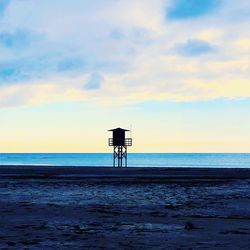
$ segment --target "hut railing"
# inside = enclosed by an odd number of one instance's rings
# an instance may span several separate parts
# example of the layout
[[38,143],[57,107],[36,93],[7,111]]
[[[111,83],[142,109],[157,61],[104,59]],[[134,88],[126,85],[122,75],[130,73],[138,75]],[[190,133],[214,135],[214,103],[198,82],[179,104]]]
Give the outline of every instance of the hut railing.
[[132,146],[132,138],[125,138],[125,146]]
[[[122,146],[132,146],[132,138],[125,138],[125,144]],[[114,146],[113,143],[113,138],[109,138],[108,141],[109,146]]]
[[108,141],[109,146],[113,146],[113,138],[109,138]]

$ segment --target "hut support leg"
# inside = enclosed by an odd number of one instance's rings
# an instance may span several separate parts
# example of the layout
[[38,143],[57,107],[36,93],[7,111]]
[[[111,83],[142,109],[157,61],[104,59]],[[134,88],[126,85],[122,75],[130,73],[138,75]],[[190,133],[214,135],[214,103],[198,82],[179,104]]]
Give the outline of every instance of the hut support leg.
[[115,167],[116,165],[116,160],[117,158],[117,167],[122,167],[123,163],[123,157],[125,162],[125,167],[127,167],[127,147],[125,146],[114,146],[113,159],[113,167]]

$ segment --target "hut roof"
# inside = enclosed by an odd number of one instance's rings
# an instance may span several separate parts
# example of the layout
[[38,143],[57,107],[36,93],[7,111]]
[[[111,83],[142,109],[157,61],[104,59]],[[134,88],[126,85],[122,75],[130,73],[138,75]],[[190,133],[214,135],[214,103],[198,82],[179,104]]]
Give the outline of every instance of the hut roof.
[[110,131],[131,131],[126,129],[125,129],[118,127],[118,128],[107,130]]

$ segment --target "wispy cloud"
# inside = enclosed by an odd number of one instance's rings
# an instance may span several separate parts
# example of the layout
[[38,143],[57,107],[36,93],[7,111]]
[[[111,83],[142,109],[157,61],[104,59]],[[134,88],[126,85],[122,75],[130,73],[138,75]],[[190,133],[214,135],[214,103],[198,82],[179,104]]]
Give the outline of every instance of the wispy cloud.
[[83,70],[85,63],[83,59],[81,58],[65,58],[58,62],[58,70],[61,72],[65,72],[79,70]]
[[34,38],[32,38],[32,36],[30,32],[22,30],[18,30],[14,32],[4,32],[0,33],[0,43],[1,45],[6,47],[9,48],[21,49],[28,46],[29,44]]
[[[140,1],[90,0],[19,1],[20,0],[0,1],[1,22],[0,33],[0,67],[1,103],[10,103],[16,95],[12,88],[17,87],[20,94],[25,96],[17,103],[35,103],[35,99],[46,102],[57,100],[86,100],[96,98],[97,102],[125,103],[131,103],[149,100],[165,100],[184,101],[207,100],[218,98],[241,98],[250,96],[250,86],[246,84],[250,79],[249,43],[250,36],[247,32],[250,20],[249,16],[241,14],[250,11],[250,3],[240,0],[236,2],[229,0],[180,1],[168,0]],[[27,86],[44,91],[32,91],[32,102],[24,93]],[[240,85],[242,91],[236,91]]]
[[88,90],[95,90],[100,88],[103,80],[103,78],[100,74],[96,73],[93,73],[90,78],[88,82],[84,85],[84,88]]
[[210,53],[217,51],[216,50],[215,46],[205,41],[197,39],[191,39],[184,43],[177,44],[175,48],[178,54],[179,53],[185,56],[198,56]]

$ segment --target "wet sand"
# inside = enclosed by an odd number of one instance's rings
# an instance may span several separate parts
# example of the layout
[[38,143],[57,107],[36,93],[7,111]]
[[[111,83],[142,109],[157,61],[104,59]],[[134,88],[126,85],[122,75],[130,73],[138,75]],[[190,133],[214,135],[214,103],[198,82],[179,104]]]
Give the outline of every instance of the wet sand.
[[78,167],[70,166],[72,167],[64,166],[0,166],[0,177],[27,178],[77,178],[86,179],[94,181],[94,179],[102,181],[104,180],[112,182],[118,180],[122,182],[131,181],[139,182],[148,181],[150,182],[155,181],[162,181],[193,180],[199,181],[206,180],[216,180],[214,179],[222,180],[245,179],[250,179],[250,168],[246,169],[247,168],[169,168],[135,167],[120,168],[108,167]]
[[125,169],[99,168],[40,167],[34,166],[18,167],[0,166],[0,216],[0,248],[13,249],[174,249],[250,249],[250,178],[248,169],[155,169],[129,168]]

